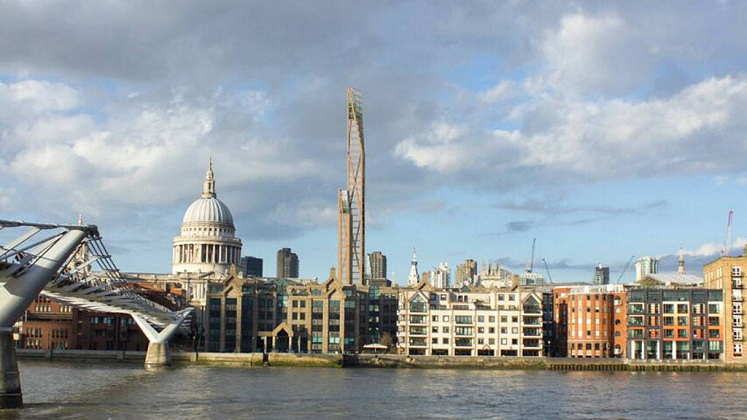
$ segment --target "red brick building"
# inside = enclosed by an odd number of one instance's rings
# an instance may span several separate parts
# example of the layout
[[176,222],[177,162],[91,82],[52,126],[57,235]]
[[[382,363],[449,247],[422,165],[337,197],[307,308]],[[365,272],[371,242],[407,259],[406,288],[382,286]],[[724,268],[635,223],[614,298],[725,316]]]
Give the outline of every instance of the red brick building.
[[625,308],[626,304],[624,287],[620,285],[604,285],[600,286],[581,286],[557,288],[553,290],[553,298],[555,333],[555,356],[564,357],[596,358],[607,357],[625,357],[626,335]]
[[[32,303],[17,324],[17,344],[19,348],[44,349],[113,350],[128,350],[143,351],[147,349],[148,341],[130,315],[109,313],[91,312],[58,303],[43,296],[39,296]],[[181,308],[185,305],[182,291],[178,289],[165,291],[154,288],[153,284],[133,284],[143,296],[171,309]]]

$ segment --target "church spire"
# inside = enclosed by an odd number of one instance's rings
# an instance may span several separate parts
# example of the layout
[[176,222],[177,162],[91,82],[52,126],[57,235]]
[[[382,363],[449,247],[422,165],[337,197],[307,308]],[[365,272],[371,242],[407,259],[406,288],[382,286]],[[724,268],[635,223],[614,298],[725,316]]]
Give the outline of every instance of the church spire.
[[413,247],[413,254],[412,256],[410,272],[408,278],[408,285],[417,285],[419,281],[419,276],[417,266],[417,261],[415,249]]
[[212,198],[216,196],[214,175],[212,165],[212,157],[209,157],[209,163],[208,168],[203,186],[202,197],[205,198]]

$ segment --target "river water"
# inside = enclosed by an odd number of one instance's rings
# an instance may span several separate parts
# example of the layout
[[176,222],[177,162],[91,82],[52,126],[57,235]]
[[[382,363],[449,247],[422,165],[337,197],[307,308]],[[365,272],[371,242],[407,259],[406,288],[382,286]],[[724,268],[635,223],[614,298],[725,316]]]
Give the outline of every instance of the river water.
[[671,418],[747,418],[747,373],[560,372],[535,370],[447,370],[292,368],[224,368],[189,366],[149,371],[135,364],[29,361],[22,361],[20,365],[26,409],[0,413],[0,418],[109,419],[223,419],[246,418],[453,418]]

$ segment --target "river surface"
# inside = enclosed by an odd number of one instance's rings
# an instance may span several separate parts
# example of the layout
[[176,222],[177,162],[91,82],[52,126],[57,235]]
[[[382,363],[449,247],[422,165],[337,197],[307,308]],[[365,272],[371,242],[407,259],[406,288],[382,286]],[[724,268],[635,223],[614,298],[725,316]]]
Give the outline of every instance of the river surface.
[[451,418],[661,418],[724,418],[747,419],[747,373],[563,372],[535,370],[445,370],[298,368],[224,368],[189,366],[150,371],[137,364],[30,361],[20,361],[22,384],[26,409],[0,413],[0,418],[40,419],[209,419],[262,418]]

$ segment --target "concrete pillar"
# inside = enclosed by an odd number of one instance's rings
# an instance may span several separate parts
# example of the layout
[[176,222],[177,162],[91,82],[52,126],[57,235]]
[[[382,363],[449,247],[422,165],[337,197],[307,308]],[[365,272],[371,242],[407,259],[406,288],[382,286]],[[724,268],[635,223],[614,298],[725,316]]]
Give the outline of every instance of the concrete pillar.
[[23,403],[20,380],[20,376],[16,356],[15,345],[12,336],[12,329],[3,327],[0,331],[0,409],[10,409],[23,408]]
[[662,351],[663,343],[661,340],[657,340],[657,360],[662,360]]
[[168,342],[150,342],[147,350],[145,362],[145,367],[148,368],[170,366],[171,361]]
[[133,318],[149,341],[145,362],[145,367],[160,367],[170,365],[171,361],[169,350],[168,341],[177,330],[179,326],[193,310],[193,308],[188,308],[178,313],[174,322],[168,325],[160,331],[156,331],[154,327],[146,320],[141,316],[137,314],[131,314]]

